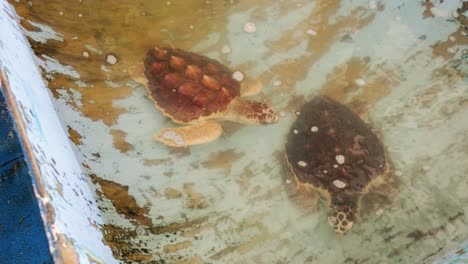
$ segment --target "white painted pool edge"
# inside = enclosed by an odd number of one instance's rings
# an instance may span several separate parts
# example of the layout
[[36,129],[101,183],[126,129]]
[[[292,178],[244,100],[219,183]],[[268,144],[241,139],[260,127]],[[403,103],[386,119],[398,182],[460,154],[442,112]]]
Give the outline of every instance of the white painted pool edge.
[[[1,87],[6,90],[7,100],[15,119],[16,127],[20,135],[33,179],[34,188],[49,242],[51,253],[56,263],[118,263],[113,257],[111,251],[103,242],[103,237],[99,226],[103,223],[93,195],[82,170],[75,156],[65,133],[53,107],[50,93],[43,80],[40,72],[33,59],[33,52],[19,25],[19,18],[11,5],[5,0],[0,0],[0,68],[5,72]],[[63,243],[63,239],[70,241],[72,245]]]

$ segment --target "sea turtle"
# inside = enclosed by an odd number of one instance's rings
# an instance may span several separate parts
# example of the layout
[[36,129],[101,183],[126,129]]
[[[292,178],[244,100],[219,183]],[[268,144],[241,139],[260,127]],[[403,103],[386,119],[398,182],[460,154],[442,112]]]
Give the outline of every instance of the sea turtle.
[[385,149],[378,137],[358,116],[345,106],[325,96],[317,96],[309,102],[303,105],[287,137],[287,142],[285,146],[285,160],[289,177],[288,181],[299,196],[304,196],[310,198],[316,203],[318,194],[328,200],[328,222],[338,235],[342,235],[351,228],[356,221],[359,213],[361,199],[372,187],[379,192],[386,191],[388,195],[396,193],[393,176],[390,172]]
[[187,125],[182,127],[164,129],[155,135],[155,139],[173,147],[181,147],[209,142],[219,137],[222,132],[222,128],[215,120],[227,120],[245,123],[273,123],[278,120],[278,116],[270,106],[264,103],[244,99],[241,97],[253,95],[260,91],[260,85],[241,85],[243,75],[239,72],[232,72],[228,67],[210,58],[176,48],[156,47],[148,50],[143,64],[130,69],[130,75],[136,81],[144,84],[149,92],[149,98],[153,100],[156,107],[166,116],[176,123]]

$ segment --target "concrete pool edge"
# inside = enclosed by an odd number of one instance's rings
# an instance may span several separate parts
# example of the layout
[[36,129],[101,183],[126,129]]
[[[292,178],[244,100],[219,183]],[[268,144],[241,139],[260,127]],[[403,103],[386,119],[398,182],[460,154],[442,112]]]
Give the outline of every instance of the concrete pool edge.
[[47,88],[33,59],[32,52],[29,44],[24,36],[18,23],[19,18],[13,8],[6,1],[2,0],[0,4],[0,26],[2,30],[0,34],[0,63],[2,71],[1,86],[4,91],[7,103],[14,120],[15,125],[32,177],[34,191],[44,224],[50,251],[55,263],[116,263],[109,248],[104,245],[100,226],[102,222],[93,196],[78,162],[75,157],[67,138],[53,107]]

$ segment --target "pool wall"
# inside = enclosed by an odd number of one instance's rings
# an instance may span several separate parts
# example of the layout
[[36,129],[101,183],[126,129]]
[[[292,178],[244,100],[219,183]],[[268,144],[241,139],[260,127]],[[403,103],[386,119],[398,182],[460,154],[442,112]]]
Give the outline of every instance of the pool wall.
[[[40,241],[44,242],[44,229],[39,228],[41,219],[36,216],[38,209],[44,225],[51,255],[55,263],[116,263],[109,248],[104,245],[99,227],[102,222],[93,196],[73,152],[53,107],[49,92],[33,59],[31,48],[23,34],[19,25],[19,18],[13,8],[6,1],[0,0],[0,53],[1,87],[14,123],[27,165],[20,161],[23,156],[15,144],[16,151],[6,153],[5,159],[8,167],[4,171],[13,171],[4,177],[2,172],[2,184],[8,184],[8,190],[1,194],[3,198],[9,196],[13,205],[20,202],[20,198],[29,199],[24,206],[17,205],[13,207],[6,205],[0,206],[0,215],[8,215],[8,218],[2,216],[2,221],[8,221],[2,228],[8,229],[5,233],[7,237],[1,240],[0,262],[8,261],[13,251],[22,252],[23,256],[15,256],[23,263],[50,263],[48,254]],[[10,221],[17,221],[26,225],[30,221],[30,229],[22,242],[14,241],[23,237],[14,235],[26,230],[18,226],[14,227],[15,223]],[[36,197],[38,208],[30,198]],[[29,172],[32,177],[32,186],[27,176]],[[31,247],[21,243],[35,242]],[[13,213],[18,214],[19,219],[15,220]],[[33,257],[30,262],[26,260]],[[14,134],[9,136],[15,138]]]

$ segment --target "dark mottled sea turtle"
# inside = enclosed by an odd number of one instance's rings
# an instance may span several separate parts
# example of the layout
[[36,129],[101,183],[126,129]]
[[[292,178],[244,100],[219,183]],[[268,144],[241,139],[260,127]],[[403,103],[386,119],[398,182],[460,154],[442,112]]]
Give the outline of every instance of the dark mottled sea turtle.
[[130,71],[132,78],[146,86],[155,105],[164,115],[170,118],[176,123],[187,125],[183,127],[162,129],[154,138],[170,146],[180,147],[209,142],[214,140],[220,136],[222,129],[215,119],[227,120],[245,123],[272,123],[277,121],[278,117],[271,107],[263,103],[244,99],[240,97],[252,95],[260,91],[259,85],[240,86],[243,76],[240,72],[233,72],[222,64],[212,59],[193,53],[173,48],[155,48],[148,50],[143,67],[136,67]]
[[319,96],[302,106],[301,110],[288,135],[285,151],[286,163],[291,180],[295,185],[296,191],[300,194],[317,198],[316,192],[328,200],[328,222],[334,229],[336,233],[342,235],[352,227],[358,217],[361,198],[373,187],[379,186],[387,191],[394,191],[393,177],[389,170],[385,148],[377,136],[358,116],[345,106],[324,96]]

